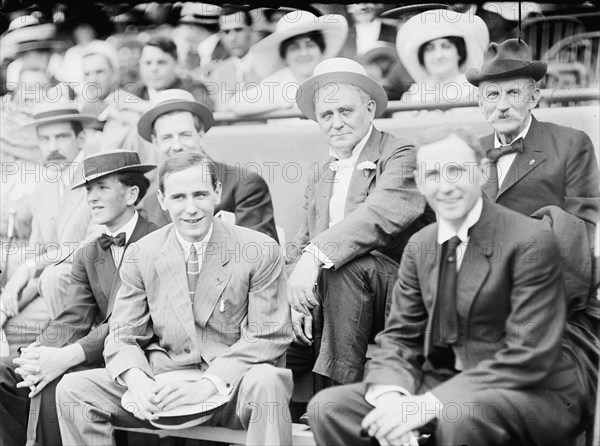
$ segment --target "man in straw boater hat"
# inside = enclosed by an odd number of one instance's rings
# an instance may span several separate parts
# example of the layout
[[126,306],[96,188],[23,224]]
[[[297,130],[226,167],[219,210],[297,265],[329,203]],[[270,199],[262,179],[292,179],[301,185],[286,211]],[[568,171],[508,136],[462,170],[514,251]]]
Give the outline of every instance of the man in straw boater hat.
[[326,389],[314,397],[309,407],[334,406],[336,411],[310,411],[310,422],[317,444],[411,444],[517,446],[575,445],[586,393],[577,381],[577,367],[562,345],[567,309],[567,294],[557,239],[541,223],[489,201],[482,192],[487,164],[484,150],[474,134],[463,128],[431,129],[419,139],[416,149],[417,170],[415,175],[417,186],[436,213],[438,221],[420,231],[411,238],[400,268],[385,329],[379,336],[363,383]]
[[[213,115],[209,108],[195,100],[191,94],[183,90],[173,89],[160,92],[153,101],[150,108],[140,119],[137,126],[139,135],[146,141],[151,141],[158,153],[158,157],[161,164],[175,153],[189,151],[205,154],[204,136],[214,123]],[[223,163],[215,162],[217,176],[222,184],[221,202],[215,205],[215,212],[224,211],[235,214],[235,224],[262,232],[277,240],[277,236],[270,193],[267,184],[261,176],[238,166],[231,166]],[[154,178],[148,195],[140,206],[147,218],[162,227],[171,221],[168,212],[160,207],[156,193],[158,183]]]
[[109,331],[108,322],[121,281],[118,272],[123,264],[136,261],[136,241],[157,228],[138,214],[134,207],[146,193],[150,181],[143,175],[157,166],[140,164],[138,153],[119,150],[86,157],[83,161],[84,179],[72,186],[72,190],[85,188],[87,204],[95,223],[104,226],[105,233],[82,247],[74,255],[71,278],[63,311],[48,324],[34,343],[22,349],[18,357],[3,357],[0,363],[0,411],[3,422],[0,428],[0,440],[1,444],[24,445],[26,440],[49,446],[61,444],[55,399],[55,388],[61,377],[69,371],[102,366],[104,341]]
[[[318,123],[330,146],[329,157],[320,167],[318,174],[309,179],[300,229],[294,240],[303,251],[288,281],[288,299],[293,308],[293,326],[298,343],[288,353],[288,367],[298,370],[314,365],[313,371],[334,384],[354,383],[362,379],[368,344],[383,327],[387,300],[394,284],[401,255],[408,238],[425,224],[425,200],[415,188],[413,175],[415,160],[412,142],[375,129],[373,119],[384,114],[388,98],[379,83],[366,75],[363,67],[351,59],[333,58],[316,65],[313,76],[300,85],[296,98],[298,106],[306,116]],[[323,321],[321,344],[312,346],[312,316]]]
[[[116,297],[104,350],[106,367],[67,374],[57,386],[56,397],[59,408],[78,408],[59,418],[61,435],[66,445],[112,445],[113,424],[131,426],[167,426],[173,429],[200,423],[246,430],[246,445],[290,445],[292,440],[288,405],[293,385],[290,371],[281,367],[286,350],[290,343],[290,310],[285,297],[285,267],[280,250],[267,235],[214,218],[214,207],[220,201],[221,189],[212,161],[198,152],[186,151],[169,157],[161,166],[159,174],[159,198],[162,206],[170,213],[173,223],[157,230],[140,240],[134,262],[124,262],[120,272],[122,283]],[[248,247],[253,247],[253,255],[239,255]],[[162,381],[167,374],[173,379],[169,382]]]
[[[71,185],[79,179],[82,173],[81,164],[84,154],[82,150],[85,140],[84,126],[96,122],[94,117],[79,113],[74,103],[66,100],[64,90],[55,89],[48,98],[35,106],[33,113],[33,121],[22,128],[22,132],[32,131],[36,133],[43,160],[33,172],[19,171],[13,173],[24,176],[33,175],[38,183],[31,197],[32,229],[25,252],[27,259],[13,272],[0,297],[1,307],[0,321],[3,326],[8,318],[16,315],[39,294],[43,297],[52,318],[61,311],[68,285],[71,265],[68,261],[56,266],[52,264],[68,257],[76,245],[97,229],[91,221],[90,211],[85,202],[85,194],[80,190],[71,190]],[[16,334],[22,334],[17,327],[7,327],[6,331],[9,338],[14,328]],[[27,344],[32,341],[25,336],[18,342]]]

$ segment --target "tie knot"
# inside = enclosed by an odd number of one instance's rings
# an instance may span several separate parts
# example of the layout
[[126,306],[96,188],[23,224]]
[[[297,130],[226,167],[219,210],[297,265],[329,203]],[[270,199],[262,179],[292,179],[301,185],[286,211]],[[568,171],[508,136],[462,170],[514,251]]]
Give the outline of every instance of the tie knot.
[[503,156],[507,154],[514,153],[522,153],[524,149],[523,138],[519,138],[511,144],[502,146],[498,148],[494,148],[488,151],[488,157],[491,161],[495,163]]
[[112,245],[119,247],[125,246],[126,233],[122,232],[113,237],[106,234],[102,234],[99,239],[99,242],[102,248],[102,249],[106,250]]

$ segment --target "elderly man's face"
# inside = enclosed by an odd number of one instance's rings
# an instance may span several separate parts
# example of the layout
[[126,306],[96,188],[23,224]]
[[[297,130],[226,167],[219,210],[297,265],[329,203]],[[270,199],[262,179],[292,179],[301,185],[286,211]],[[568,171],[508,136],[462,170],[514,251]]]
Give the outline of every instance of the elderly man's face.
[[176,153],[184,151],[193,151],[203,153],[204,130],[197,131],[193,116],[190,112],[184,111],[166,114],[159,116],[154,123],[154,133],[152,136],[152,141],[159,150],[159,156],[161,161]]
[[517,79],[499,80],[481,82],[479,86],[479,105],[487,122],[504,138],[506,143],[510,143],[525,127],[532,110],[538,103],[540,96],[539,90],[533,79],[527,78],[515,78]]
[[356,145],[367,133],[374,118],[375,112],[375,102],[371,100],[365,101],[354,87],[347,84],[328,84],[321,88],[317,93],[315,100],[315,111],[317,120],[322,132],[327,135],[329,145],[333,148],[350,156],[352,151]]

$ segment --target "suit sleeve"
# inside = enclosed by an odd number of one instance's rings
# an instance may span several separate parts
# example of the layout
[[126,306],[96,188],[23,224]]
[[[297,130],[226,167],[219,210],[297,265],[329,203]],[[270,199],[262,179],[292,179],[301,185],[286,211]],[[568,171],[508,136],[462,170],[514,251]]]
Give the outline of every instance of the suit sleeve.
[[284,355],[292,339],[290,308],[286,298],[286,280],[283,259],[278,249],[268,249],[268,254],[264,254],[251,277],[248,293],[248,304],[247,317],[242,325],[240,339],[230,347],[226,353],[219,356],[212,361],[206,373],[218,376],[232,385],[238,381],[251,366],[263,363],[276,365],[278,360]]
[[266,182],[261,176],[245,172],[241,175],[244,180],[235,186],[235,207],[236,225],[250,228],[265,234],[278,241],[273,211],[271,196]]
[[[401,263],[398,279],[393,289],[391,310],[384,331],[377,335],[376,340],[377,347],[374,352],[373,357],[368,363],[364,381],[371,384],[397,385],[402,387],[411,393],[415,393],[421,381],[422,374],[421,369],[424,359],[425,330],[427,325],[428,315],[423,302],[417,269],[415,254],[407,249]],[[412,238],[408,246],[413,242]]]
[[112,379],[116,380],[124,372],[132,368],[139,368],[147,374],[153,376],[152,371],[141,346],[146,345],[153,335],[153,326],[148,305],[145,289],[140,269],[139,262],[124,262],[120,270],[122,284],[115,298],[115,302],[111,316],[109,333],[105,342],[104,354],[107,370]]
[[297,247],[300,252],[303,249],[307,246],[310,239],[309,234],[309,228],[308,219],[309,221],[308,211],[310,196],[311,188],[313,184],[312,182],[313,180],[309,178],[309,181],[305,189],[303,202],[302,213],[300,224],[300,227],[297,232],[294,239],[294,243]]
[[[344,217],[340,222],[313,238],[310,242],[318,246],[336,246],[335,253],[326,253],[332,261],[334,268],[338,268],[351,260],[377,249],[382,248],[393,242],[400,232],[406,229],[418,218],[423,214],[425,207],[425,200],[415,187],[413,173],[416,163],[413,146],[406,144],[397,146],[388,159],[380,159],[379,163],[384,163],[375,188],[356,209]],[[401,141],[394,141],[395,144],[401,144]]]
[[519,243],[511,254],[512,272],[511,312],[505,324],[504,334],[505,338],[504,345],[492,358],[482,361],[475,367],[460,373],[433,389],[432,392],[443,404],[454,401],[457,395],[493,387],[507,389],[522,389],[538,385],[551,373],[561,352],[561,343],[566,317],[566,296],[559,261],[560,256],[556,242],[551,232],[542,230],[533,236],[530,243]]
[[599,216],[599,194],[600,190],[598,165],[592,142],[588,135],[581,131],[576,131],[573,135],[569,145],[569,156],[567,160],[565,183],[565,189],[566,193],[565,202],[566,211],[580,218],[593,225],[597,224]]

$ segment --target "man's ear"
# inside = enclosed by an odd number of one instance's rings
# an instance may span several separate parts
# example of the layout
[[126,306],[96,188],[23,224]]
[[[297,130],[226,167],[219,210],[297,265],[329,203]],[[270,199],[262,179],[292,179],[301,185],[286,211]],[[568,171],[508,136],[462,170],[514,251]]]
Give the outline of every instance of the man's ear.
[[129,188],[129,195],[127,198],[127,206],[133,206],[139,197],[140,191],[139,187],[134,185]]
[[165,202],[165,197],[163,193],[162,193],[160,189],[157,189],[157,198],[162,210],[164,211],[168,211],[167,210]]
[[219,181],[216,186],[215,191],[216,196],[215,201],[215,205],[219,205],[221,203],[222,189],[222,183]]
[[87,131],[83,130],[77,135],[78,147],[83,150],[85,146],[86,138],[86,132]]
[[376,104],[374,100],[370,100],[367,104],[367,109],[370,115],[372,121],[373,118],[374,119],[376,111]]
[[486,157],[481,159],[477,168],[476,176],[479,175],[476,178],[478,185],[482,187],[490,178],[491,173],[490,170],[493,166],[491,160]]
[[539,101],[541,97],[541,93],[539,87],[536,85],[530,96],[530,101],[528,105],[528,109],[531,110],[535,108],[539,102]]

